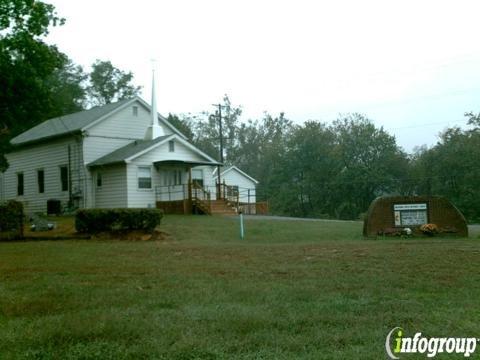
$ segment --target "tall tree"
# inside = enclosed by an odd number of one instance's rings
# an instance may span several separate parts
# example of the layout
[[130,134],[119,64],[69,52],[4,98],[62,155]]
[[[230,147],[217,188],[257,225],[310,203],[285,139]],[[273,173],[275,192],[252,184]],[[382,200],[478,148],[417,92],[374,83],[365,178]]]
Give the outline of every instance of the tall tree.
[[97,59],[95,63],[92,66],[92,70],[89,76],[90,85],[87,89],[89,100],[92,105],[104,105],[119,100],[132,97],[136,95],[140,92],[141,88],[132,84],[133,76],[133,72],[126,72],[114,67],[110,61],[102,61]]
[[285,172],[288,176],[289,188],[293,193],[290,200],[286,203],[289,215],[302,216],[326,217],[334,211],[336,205],[331,202],[332,182],[339,170],[339,163],[335,157],[335,135],[331,128],[319,122],[309,121],[302,126],[296,126],[292,132],[292,135],[286,144],[287,150],[285,166]]
[[[170,119],[172,123],[177,124],[180,130],[198,147],[207,154],[216,159],[220,159],[220,138],[218,109],[211,111],[205,111],[198,115],[187,114],[177,115],[171,115]],[[240,124],[239,119],[242,112],[241,108],[233,105],[226,94],[221,105],[222,109],[222,132],[224,156],[224,160],[225,164],[231,164],[235,156],[235,151],[238,147],[239,128]]]
[[66,58],[56,47],[45,43],[44,38],[48,33],[49,27],[63,24],[64,20],[57,15],[53,6],[40,1],[28,0],[2,0],[0,4],[0,110],[1,127],[3,134],[0,138],[0,170],[8,165],[3,155],[9,148],[8,141],[14,136],[53,115],[59,114],[53,103],[54,95],[48,85],[47,80],[66,64]]
[[362,212],[366,211],[371,201],[377,196],[396,192],[398,188],[398,178],[407,173],[408,163],[406,155],[396,144],[395,138],[381,128],[377,128],[369,119],[359,114],[351,114],[336,120],[333,124],[332,129],[336,135],[336,156],[342,167],[335,178],[337,201],[336,216],[340,218],[354,218]]
[[250,139],[254,141],[247,145],[250,162],[245,164],[244,169],[261,182],[258,193],[260,199],[267,198],[271,201],[272,207],[283,213],[287,212],[285,205],[288,198],[287,194],[291,194],[291,183],[287,181],[289,173],[286,164],[287,143],[291,135],[293,126],[291,121],[285,117],[284,113],[280,113],[276,118],[266,113],[261,121],[254,123],[256,127],[257,136]]
[[480,189],[478,185],[480,178],[480,168],[477,161],[480,156],[480,125],[476,120],[469,122],[473,129],[464,130],[457,127],[446,129],[440,136],[439,142],[433,147],[429,149],[425,149],[417,154],[413,165],[418,175],[416,186],[417,193],[446,196],[457,206],[470,221],[480,221]]
[[55,109],[55,115],[60,115],[72,113],[83,110],[86,105],[86,94],[85,83],[88,77],[81,66],[74,64],[71,60],[67,60],[62,68],[56,69],[52,75],[46,79],[46,85],[50,90],[52,94],[51,103],[52,108]]
[[193,125],[191,120],[189,117],[176,115],[170,113],[167,118],[167,121],[171,124],[182,133],[186,136],[189,141],[192,141],[194,138],[194,134]]

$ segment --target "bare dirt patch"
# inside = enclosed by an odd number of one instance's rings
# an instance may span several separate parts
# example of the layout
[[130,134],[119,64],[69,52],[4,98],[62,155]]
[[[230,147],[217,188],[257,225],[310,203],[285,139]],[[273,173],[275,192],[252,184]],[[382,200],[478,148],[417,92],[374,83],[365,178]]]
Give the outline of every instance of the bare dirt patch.
[[172,241],[173,239],[172,234],[156,229],[152,232],[148,232],[135,230],[131,231],[124,231],[104,232],[93,235],[91,239],[102,240],[110,240],[133,241]]

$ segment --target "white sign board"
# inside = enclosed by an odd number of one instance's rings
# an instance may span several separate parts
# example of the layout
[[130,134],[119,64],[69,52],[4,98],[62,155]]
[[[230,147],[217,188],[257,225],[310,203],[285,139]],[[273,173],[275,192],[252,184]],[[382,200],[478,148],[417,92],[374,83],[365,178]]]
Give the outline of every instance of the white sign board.
[[428,223],[427,210],[427,203],[418,203],[416,204],[394,204],[394,214],[395,226],[403,226],[422,225]]
[[427,208],[427,204],[425,203],[418,203],[414,204],[396,204],[394,205],[394,209],[395,211],[410,210],[426,210]]

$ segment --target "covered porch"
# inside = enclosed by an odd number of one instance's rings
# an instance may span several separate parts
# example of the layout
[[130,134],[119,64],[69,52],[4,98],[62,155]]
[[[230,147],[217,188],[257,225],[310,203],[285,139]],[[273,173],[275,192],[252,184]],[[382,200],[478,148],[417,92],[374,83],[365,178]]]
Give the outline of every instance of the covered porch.
[[238,186],[228,185],[224,182],[218,184],[218,179],[213,185],[204,183],[203,178],[200,178],[194,174],[199,171],[197,167],[204,165],[213,165],[208,163],[189,161],[158,161],[153,164],[157,173],[157,180],[154,187],[155,193],[155,206],[168,214],[217,214],[232,215],[236,214],[240,211],[246,214],[268,214],[268,201],[256,202],[255,192],[255,188],[242,188]]
[[169,160],[162,160],[153,163],[156,174],[156,180],[154,186],[156,207],[162,209],[167,213],[174,214],[211,214],[215,212],[228,213],[236,213],[239,201],[238,192],[235,192],[225,184],[217,184],[213,186],[204,185],[202,181],[192,176],[192,169],[199,166],[206,165],[217,165],[210,162]]

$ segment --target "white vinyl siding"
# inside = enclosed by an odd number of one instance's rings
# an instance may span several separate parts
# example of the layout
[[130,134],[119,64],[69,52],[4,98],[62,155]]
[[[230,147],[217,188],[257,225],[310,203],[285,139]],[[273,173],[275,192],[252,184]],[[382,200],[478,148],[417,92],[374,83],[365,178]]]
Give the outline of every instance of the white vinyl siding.
[[[144,139],[147,130],[151,122],[151,117],[150,112],[143,105],[138,102],[134,103],[116,112],[109,117],[101,121],[87,130],[84,140],[83,153],[84,151],[84,164],[86,165],[130,143],[136,139]],[[95,185],[88,171],[86,180],[87,188],[86,195],[87,193],[86,207],[94,207],[94,199]],[[166,134],[172,134],[171,130],[165,126],[161,125]],[[137,106],[138,108],[136,117],[133,113],[133,106]]]
[[226,174],[221,176],[221,181],[228,185],[233,186],[238,186],[239,188],[240,195],[239,202],[248,202],[248,193],[247,189],[250,189],[250,202],[256,202],[256,192],[255,190],[256,186],[255,182],[249,179],[234,169],[230,171],[226,172]]
[[88,164],[99,158],[108,154],[134,141],[130,139],[105,138],[101,137],[86,136],[83,141],[84,145],[83,147],[85,164]]
[[[256,202],[256,183],[234,169],[226,173],[226,175],[221,175],[221,181],[223,184],[224,180],[226,184],[232,186],[238,186],[240,193],[240,202],[248,202],[248,193],[247,189],[251,189],[250,192],[250,202]],[[200,166],[193,169],[203,169],[205,185],[211,192],[212,198],[216,196],[215,191],[215,186],[217,182],[218,178],[217,172],[213,173],[213,171],[217,168],[213,166]]]
[[[102,167],[101,172],[102,186],[95,187],[95,208],[118,208],[127,207],[127,194],[126,187],[127,189],[126,166],[124,165],[116,165],[112,166]],[[96,180],[95,170],[93,176]]]
[[[87,130],[87,135],[85,141],[84,151],[85,155],[85,162],[89,163],[121,147],[126,145],[136,139],[144,139],[148,128],[151,122],[151,117],[150,112],[137,102],[136,103],[118,111]],[[171,129],[160,123],[165,135],[173,134]],[[138,107],[138,115],[134,117],[132,110],[133,105]]]
[[192,161],[206,161],[206,159],[202,157],[198,154],[184,145],[176,141],[175,152],[169,152],[168,143],[167,142],[140,156],[134,159],[133,162],[140,164],[151,164],[156,161],[169,160]]
[[[71,151],[71,160],[72,192],[83,195],[85,191],[85,170],[83,166],[81,141],[73,138],[54,140],[47,143],[42,143],[28,147],[22,148],[6,155],[10,167],[4,172],[4,197],[6,200],[11,199],[16,199],[22,201],[27,212],[46,212],[47,208],[47,200],[52,199],[61,200],[63,206],[69,201],[69,191],[61,191],[60,170],[60,166],[68,164],[68,145],[70,145]],[[17,197],[17,173],[23,172],[24,176],[24,196]],[[37,172],[40,168],[44,170],[44,193],[38,193],[38,183]],[[81,199],[79,204],[80,208],[84,205]]]
[[[96,187],[96,178],[86,165],[130,143],[136,139],[144,139],[151,120],[151,112],[139,101],[134,101],[84,131],[83,137],[71,136],[21,148],[7,155],[10,166],[0,177],[0,200],[17,199],[24,202],[26,212],[46,212],[48,199],[58,199],[64,207],[69,199],[69,191],[62,191],[60,172],[60,167],[68,164],[68,144],[71,148],[71,167],[69,171],[72,187],[71,191],[73,196],[79,199],[75,206],[89,208],[97,206],[108,207],[116,207],[121,206],[138,207],[155,206],[155,185],[160,183],[160,174],[152,164],[155,160],[206,160],[176,141],[174,152],[170,154],[167,143],[136,160],[133,164],[123,165],[123,172],[119,170],[119,166],[102,167],[102,186]],[[152,166],[152,189],[138,189],[136,166]],[[17,196],[17,175],[20,171],[24,173],[24,196]],[[44,169],[44,193],[38,193],[38,169]],[[160,122],[165,135],[172,134],[172,130]],[[138,107],[136,116],[133,112],[134,106]],[[186,178],[185,169],[180,169],[184,172],[182,177]],[[120,176],[117,180],[115,173]]]
[[[152,171],[152,189],[138,189],[138,165],[134,163],[127,165],[127,179],[128,201],[128,207],[144,208],[145,207],[155,207],[155,187],[159,180],[158,172],[154,168]],[[145,165],[149,164],[142,164]]]
[[[90,163],[130,143],[136,139],[143,140],[151,121],[150,112],[145,109],[146,108],[136,101],[136,103],[118,111],[87,130],[85,135],[83,148],[85,165]],[[161,125],[166,135],[173,133],[170,129],[163,125]],[[138,115],[134,117],[132,110],[133,105],[138,107]]]
[[[180,172],[182,176],[181,180],[184,184],[188,180],[186,166],[170,167],[159,166],[158,169],[152,166],[152,190],[138,189],[137,184],[137,168],[140,166],[151,166],[155,161],[170,160],[193,161],[205,161],[205,159],[184,145],[177,141],[175,145],[175,152],[169,152],[169,146],[167,142],[133,160],[127,167],[128,199],[128,207],[154,207],[156,202],[156,194],[155,192],[156,186],[164,186],[165,178],[169,174],[176,170]],[[178,191],[178,198],[183,197],[182,189],[182,185],[176,185],[174,191]]]

